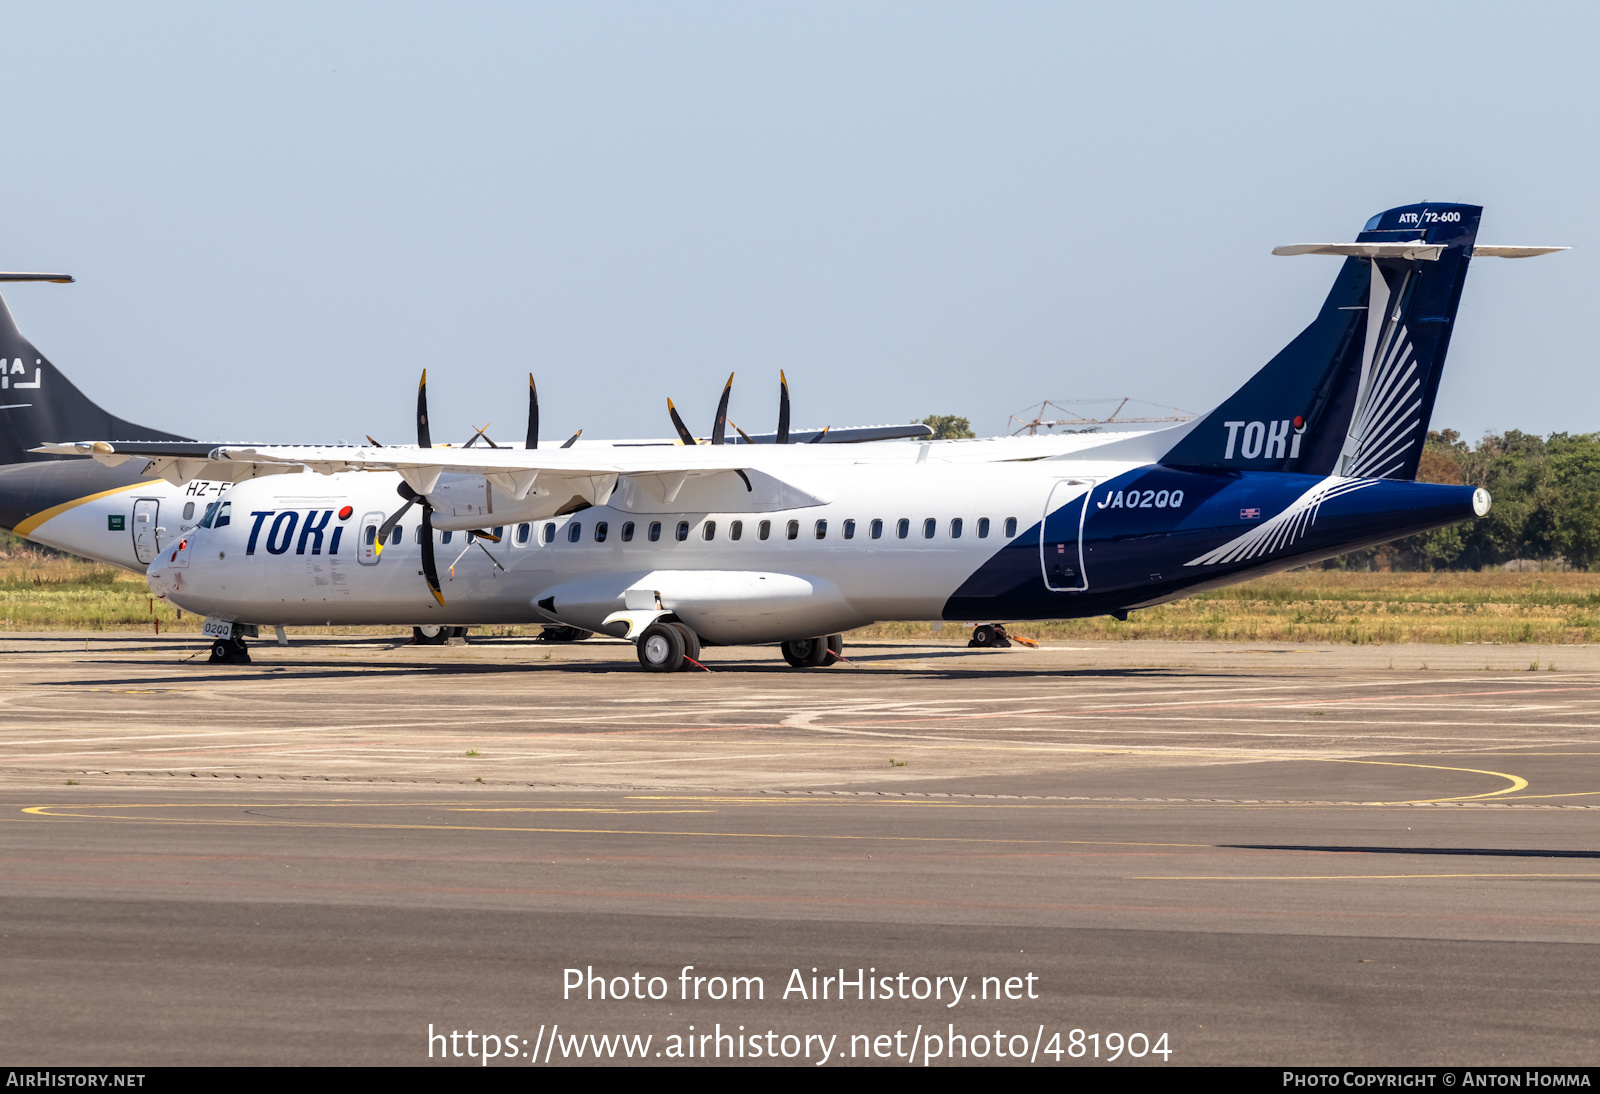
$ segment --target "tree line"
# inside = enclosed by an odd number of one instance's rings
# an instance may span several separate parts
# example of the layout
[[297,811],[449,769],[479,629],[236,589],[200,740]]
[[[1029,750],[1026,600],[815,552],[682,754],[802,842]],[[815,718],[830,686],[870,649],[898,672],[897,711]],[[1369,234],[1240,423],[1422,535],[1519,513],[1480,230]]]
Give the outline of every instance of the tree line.
[[1575,569],[1589,570],[1600,564],[1600,433],[1582,434],[1553,433],[1546,438],[1516,430],[1486,436],[1474,446],[1464,442],[1456,430],[1429,431],[1419,466],[1418,481],[1479,486],[1489,491],[1494,502],[1487,517],[1409,537],[1388,545],[1349,554],[1325,563],[1328,568],[1420,570],[1477,570],[1514,560],[1563,561]]

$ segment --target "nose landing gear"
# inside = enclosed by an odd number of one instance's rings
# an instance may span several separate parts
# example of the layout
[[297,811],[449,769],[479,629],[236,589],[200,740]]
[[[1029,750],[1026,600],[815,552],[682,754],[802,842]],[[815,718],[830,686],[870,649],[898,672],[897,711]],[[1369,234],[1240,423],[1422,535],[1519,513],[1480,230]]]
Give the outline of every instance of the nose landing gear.
[[213,642],[208,664],[248,664],[252,662],[244,638],[236,638],[220,639]]
[[445,645],[453,638],[457,637],[465,639],[468,627],[430,626],[414,626],[412,644],[419,645]]

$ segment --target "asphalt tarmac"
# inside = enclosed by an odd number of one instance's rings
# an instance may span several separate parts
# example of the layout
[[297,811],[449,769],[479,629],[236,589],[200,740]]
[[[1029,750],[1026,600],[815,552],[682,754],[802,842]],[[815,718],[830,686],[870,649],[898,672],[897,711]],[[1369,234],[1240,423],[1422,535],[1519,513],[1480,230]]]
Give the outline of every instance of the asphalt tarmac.
[[972,652],[955,643],[853,645],[847,666],[795,673],[769,650],[707,650],[709,673],[643,674],[625,644],[554,646],[504,638],[436,648],[336,637],[254,644],[252,666],[207,666],[193,640],[95,635],[0,636],[0,1058],[26,1066],[316,1063],[529,1066],[603,1062],[1132,1066],[1159,1064],[1386,1065],[1595,1064],[1600,794],[1600,652],[1583,647],[1364,647],[1159,642]]

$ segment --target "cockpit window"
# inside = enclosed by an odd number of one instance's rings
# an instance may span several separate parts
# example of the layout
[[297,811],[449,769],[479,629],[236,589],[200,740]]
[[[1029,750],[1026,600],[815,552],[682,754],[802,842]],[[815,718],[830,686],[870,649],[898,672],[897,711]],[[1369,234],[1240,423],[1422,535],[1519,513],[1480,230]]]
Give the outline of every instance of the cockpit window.
[[213,524],[213,527],[218,529],[227,526],[231,523],[231,502],[224,501],[217,504],[219,505]]
[[197,527],[210,529],[212,527],[212,523],[220,504],[216,501],[208,505]]

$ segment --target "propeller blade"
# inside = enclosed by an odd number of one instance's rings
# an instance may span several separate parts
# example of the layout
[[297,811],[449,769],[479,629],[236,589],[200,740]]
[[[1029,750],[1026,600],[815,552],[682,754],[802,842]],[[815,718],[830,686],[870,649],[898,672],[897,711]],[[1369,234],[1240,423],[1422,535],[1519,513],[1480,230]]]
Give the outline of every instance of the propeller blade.
[[427,409],[426,386],[426,372],[424,368],[419,386],[417,404],[417,420],[418,448],[432,448]]
[[497,543],[501,543],[501,537],[482,529],[475,529],[470,532],[470,535],[478,538],[485,539]]
[[831,424],[830,426],[825,426],[824,429],[809,441],[807,443],[813,444],[822,442],[831,428]]
[[528,423],[525,444],[525,449],[538,449],[539,420],[539,407],[536,386],[531,372],[529,378],[529,400]]
[[374,447],[384,447],[381,443],[377,441],[370,435],[366,435],[367,441]]
[[472,447],[480,438],[486,442],[490,448],[495,449],[501,448],[487,435],[486,431],[492,423],[491,421],[481,428],[475,428],[476,430],[472,437],[463,447]]
[[694,446],[697,442],[684,423],[670,398],[667,399],[669,414],[676,430],[683,444],[689,446]]
[[400,509],[384,521],[377,531],[375,541],[375,553],[380,557],[384,547],[388,542],[390,534],[398,523],[415,503],[417,499],[413,498],[405,503]]
[[711,445],[723,445],[725,441],[727,418],[727,412],[734,374],[730,372],[730,376],[721,395],[713,427],[711,441]]
[[789,444],[790,412],[790,398],[785,373],[780,369],[780,398],[776,444]]
[[433,530],[431,517],[433,508],[424,499],[422,503],[422,520],[420,537],[421,547],[421,558],[423,574],[431,592],[441,607],[445,604],[442,594],[434,555]]
[[564,449],[572,447],[575,442],[581,437],[583,430],[581,428],[560,446]]
[[753,444],[755,443],[748,433],[747,433],[729,418],[729,423],[739,434],[743,439],[746,444]]

